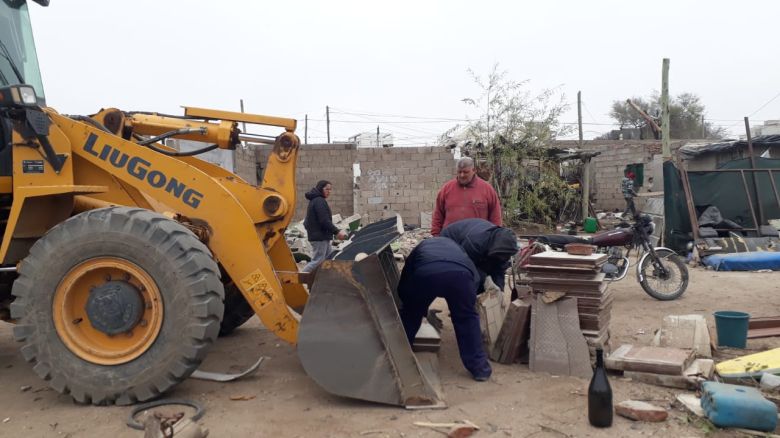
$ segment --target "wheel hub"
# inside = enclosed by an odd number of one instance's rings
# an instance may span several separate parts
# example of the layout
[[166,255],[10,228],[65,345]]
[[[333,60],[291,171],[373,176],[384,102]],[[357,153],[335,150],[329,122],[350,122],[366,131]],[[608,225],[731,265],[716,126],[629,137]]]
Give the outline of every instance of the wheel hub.
[[86,313],[91,324],[95,329],[108,335],[114,335],[127,332],[133,328],[140,320],[144,311],[144,304],[138,289],[130,283],[123,281],[108,281],[108,282],[91,290],[85,308]]

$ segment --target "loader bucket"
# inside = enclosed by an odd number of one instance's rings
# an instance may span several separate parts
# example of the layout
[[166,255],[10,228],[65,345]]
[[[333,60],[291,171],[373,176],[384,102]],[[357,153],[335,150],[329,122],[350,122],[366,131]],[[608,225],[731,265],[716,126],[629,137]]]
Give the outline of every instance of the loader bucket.
[[331,260],[326,260],[316,272],[308,301],[303,313],[298,335],[298,353],[303,366],[308,375],[327,391],[335,395],[410,408],[432,408],[445,407],[439,390],[434,357],[418,360],[408,343],[397,309],[399,302],[396,291],[400,275],[390,245],[402,232],[399,218],[392,218],[369,225],[355,233],[351,242]]

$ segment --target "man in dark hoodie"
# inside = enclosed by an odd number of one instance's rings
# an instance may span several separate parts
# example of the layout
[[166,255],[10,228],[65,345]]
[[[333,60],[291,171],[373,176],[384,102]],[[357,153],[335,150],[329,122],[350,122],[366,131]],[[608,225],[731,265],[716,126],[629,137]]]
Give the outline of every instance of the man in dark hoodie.
[[440,235],[453,240],[462,247],[477,268],[480,276],[479,292],[483,291],[484,280],[488,274],[494,283],[503,291],[505,283],[505,274],[510,265],[510,260],[518,251],[517,239],[514,233],[509,229],[497,226],[486,220],[473,218],[458,221],[444,228]]
[[412,344],[422,321],[433,301],[438,297],[444,298],[447,302],[455,332],[461,359],[464,366],[478,382],[489,380],[492,370],[483,347],[478,313],[475,307],[479,277],[476,267],[463,249],[452,240],[441,237],[434,237],[423,241],[415,247],[407,258],[398,285],[398,294],[401,301],[400,315],[408,340]]
[[309,202],[304,223],[308,239],[313,249],[312,260],[303,268],[303,272],[312,272],[323,262],[332,251],[331,242],[335,234],[341,240],[346,239],[347,235],[345,231],[339,229],[333,224],[331,211],[326,200],[330,195],[332,191],[332,185],[329,181],[321,180],[308,192],[304,195]]

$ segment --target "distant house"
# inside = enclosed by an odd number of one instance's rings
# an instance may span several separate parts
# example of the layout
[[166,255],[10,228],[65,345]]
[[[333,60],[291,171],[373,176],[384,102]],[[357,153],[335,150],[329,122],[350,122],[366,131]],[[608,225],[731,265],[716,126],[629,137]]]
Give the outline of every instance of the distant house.
[[355,143],[358,148],[368,148],[389,147],[393,147],[393,137],[391,133],[385,133],[366,131],[355,135],[348,138],[349,142]]
[[751,127],[751,135],[754,137],[760,136],[775,135],[780,135],[780,120],[766,120],[763,125],[760,125]]
[[[703,171],[717,169],[730,162],[749,157],[747,140],[726,140],[717,143],[701,141],[688,142],[678,150],[678,157],[686,163],[686,168],[690,171]],[[780,135],[762,135],[752,139],[754,156],[767,159],[780,159]]]

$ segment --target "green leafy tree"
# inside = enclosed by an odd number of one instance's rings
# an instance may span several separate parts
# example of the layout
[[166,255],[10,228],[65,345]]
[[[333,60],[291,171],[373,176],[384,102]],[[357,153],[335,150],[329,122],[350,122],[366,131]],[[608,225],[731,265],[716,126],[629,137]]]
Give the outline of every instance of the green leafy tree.
[[[670,138],[675,139],[721,139],[726,132],[724,128],[718,127],[702,119],[707,110],[698,95],[686,92],[671,98],[670,103],[670,120],[669,124]],[[610,117],[618,123],[621,128],[629,127],[641,129],[641,138],[654,138],[653,131],[645,118],[625,101],[613,101]],[[657,92],[652,94],[649,98],[634,97],[630,100],[655,121],[657,125],[661,127],[661,111],[660,96]]]
[[560,123],[559,118],[568,107],[563,94],[557,89],[545,89],[537,93],[530,90],[527,81],[516,81],[509,78],[507,72],[499,70],[496,64],[486,78],[469,71],[482,93],[478,96],[461,100],[469,106],[478,109],[482,115],[479,119],[464,126],[453,127],[442,136],[442,142],[450,142],[455,134],[466,146],[461,149],[464,154],[475,158],[480,175],[487,177],[496,189],[501,200],[506,224],[513,225],[525,220],[551,225],[557,218],[556,212],[560,210],[570,192],[566,183],[558,174],[558,165],[549,158],[546,147],[553,140],[573,129]]

